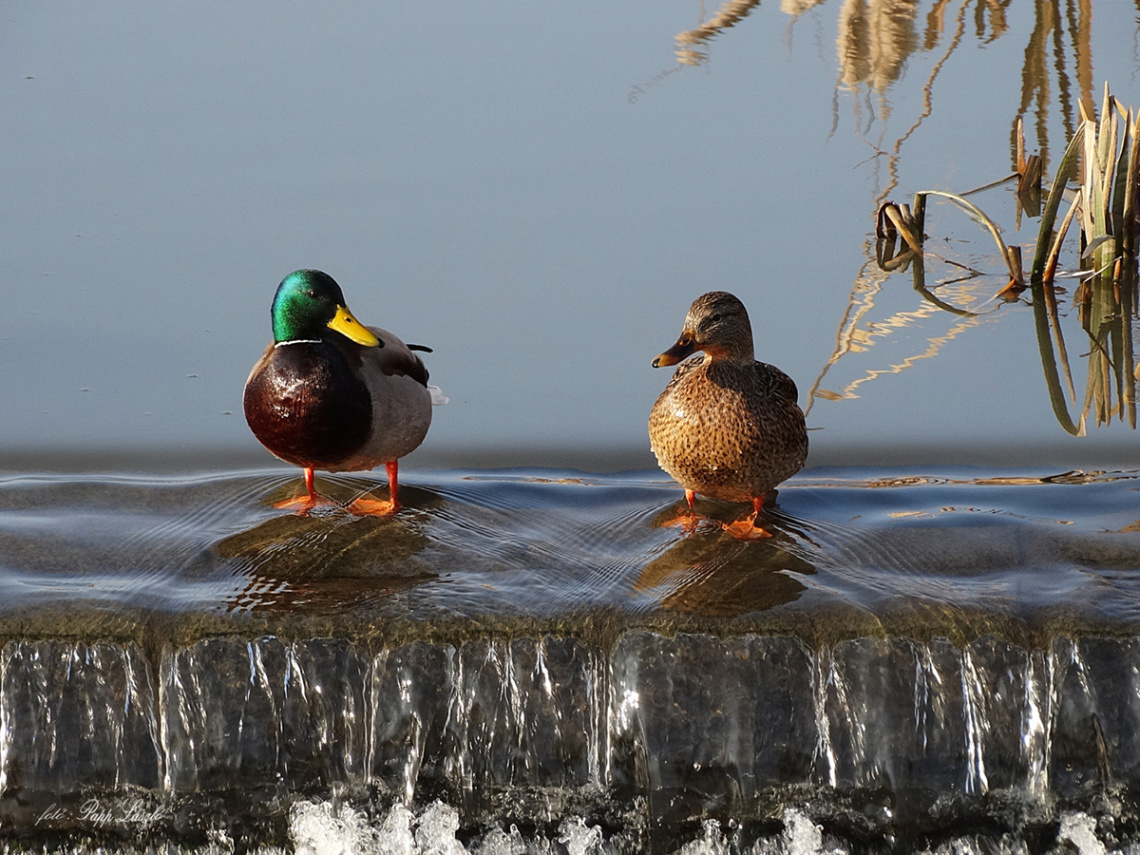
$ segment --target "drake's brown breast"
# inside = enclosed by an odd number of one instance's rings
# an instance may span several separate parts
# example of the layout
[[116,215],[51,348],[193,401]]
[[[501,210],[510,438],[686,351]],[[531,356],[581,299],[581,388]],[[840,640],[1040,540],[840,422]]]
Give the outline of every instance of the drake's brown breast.
[[256,438],[275,455],[296,465],[321,467],[346,458],[367,442],[371,429],[372,410],[370,394],[365,384],[355,376],[343,354],[337,348],[322,342],[300,342],[270,347],[247,383],[242,401],[247,421]]

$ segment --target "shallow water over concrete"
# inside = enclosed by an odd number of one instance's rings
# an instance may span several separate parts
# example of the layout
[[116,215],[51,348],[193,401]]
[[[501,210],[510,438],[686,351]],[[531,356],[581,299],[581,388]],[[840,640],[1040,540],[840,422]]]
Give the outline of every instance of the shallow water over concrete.
[[[816,626],[815,632],[843,636],[879,627],[943,635],[963,621],[1024,630],[1137,626],[1140,583],[1131,571],[1140,564],[1140,511],[1135,503],[1140,477],[1136,471],[987,470],[943,467],[906,469],[838,468],[808,470],[785,484],[766,507],[767,540],[742,544],[715,524],[743,514],[742,506],[700,500],[696,509],[707,519],[689,534],[665,524],[684,506],[680,490],[660,473],[595,474],[550,470],[480,470],[407,473],[404,511],[390,519],[360,518],[334,507],[299,516],[272,506],[304,488],[293,471],[161,476],[9,475],[0,480],[0,629],[49,627],[66,611],[70,627],[119,627],[130,614],[193,635],[196,628],[337,626],[339,633],[365,633],[397,623],[555,626],[565,615],[604,616],[622,626],[645,619],[689,628],[705,621],[731,621],[751,629]],[[387,486],[371,478],[339,476],[318,481],[319,489],[343,504],[371,489],[383,496]]]
[[[334,509],[302,518],[271,507],[301,487],[295,474],[277,471],[154,477],[12,475],[0,482],[0,634],[0,823],[13,840],[164,841],[171,846],[306,844],[352,825],[351,841],[399,838],[438,824],[472,852],[511,841],[533,847],[580,833],[599,851],[675,851],[687,840],[702,851],[782,851],[820,834],[841,851],[907,851],[963,844],[1045,851],[1087,820],[1102,843],[1136,841],[1140,785],[1140,629],[1135,608],[1140,549],[1137,472],[832,469],[808,471],[784,485],[765,519],[771,539],[741,544],[710,523],[690,533],[658,525],[682,500],[676,486],[651,473],[596,475],[566,471],[484,470],[407,473],[406,511],[390,520],[360,519]],[[341,502],[380,484],[339,476],[320,485]],[[742,508],[705,502],[698,511],[728,521]]]

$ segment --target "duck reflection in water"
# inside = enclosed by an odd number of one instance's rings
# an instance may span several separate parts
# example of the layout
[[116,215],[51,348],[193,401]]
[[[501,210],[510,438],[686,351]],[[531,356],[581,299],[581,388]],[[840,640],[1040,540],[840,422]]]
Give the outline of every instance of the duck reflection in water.
[[682,362],[652,408],[649,421],[650,443],[662,469],[678,481],[684,489],[689,513],[675,519],[691,531],[700,519],[693,509],[695,493],[730,502],[752,502],[753,514],[722,526],[733,536],[745,540],[763,539],[771,535],[756,523],[767,494],[802,468],[808,453],[808,437],[795,383],[782,370],[754,359],[752,330],[747,312],[740,300],[726,292],[709,292],[696,299],[689,309],[678,342],[653,360],[653,367],[675,365],[699,350],[705,355]]
[[781,532],[762,544],[748,543],[726,537],[719,529],[707,528],[672,544],[668,550],[648,563],[642,570],[632,586],[635,593],[659,596],[661,607],[669,611],[702,617],[733,617],[766,610],[795,601],[807,587],[787,572],[815,575],[814,566],[780,547],[782,542],[794,543],[794,539]]
[[[278,516],[217,542],[212,549],[245,583],[226,603],[231,611],[286,612],[304,615],[352,610],[367,612],[369,601],[379,604],[393,595],[438,577],[438,569],[420,556],[431,542],[423,530],[427,514],[419,510],[394,517],[382,518],[344,514]],[[442,502],[436,494],[412,488],[417,509]]]

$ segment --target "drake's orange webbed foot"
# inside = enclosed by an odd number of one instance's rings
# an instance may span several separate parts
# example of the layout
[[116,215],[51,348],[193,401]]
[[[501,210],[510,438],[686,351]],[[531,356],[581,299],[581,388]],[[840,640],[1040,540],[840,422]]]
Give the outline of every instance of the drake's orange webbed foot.
[[348,507],[349,512],[359,516],[367,516],[384,517],[393,515],[399,510],[400,506],[398,502],[391,500],[374,499],[367,496],[361,496],[351,502]]
[[363,516],[387,517],[395,514],[401,506],[398,500],[398,461],[391,461],[386,463],[386,468],[389,480],[390,492],[390,499],[382,500],[361,496],[356,499],[349,505],[348,510],[352,513]]
[[338,503],[317,493],[315,489],[313,468],[304,468],[304,474],[307,493],[293,498],[274,503],[273,507],[280,509],[293,509],[299,515],[306,515],[312,510],[319,507],[341,507]]

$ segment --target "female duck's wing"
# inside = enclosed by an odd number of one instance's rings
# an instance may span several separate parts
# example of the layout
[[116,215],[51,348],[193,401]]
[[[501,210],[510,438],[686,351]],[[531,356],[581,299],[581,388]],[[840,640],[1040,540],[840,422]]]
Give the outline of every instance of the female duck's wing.
[[794,403],[798,402],[798,389],[791,377],[775,366],[757,361],[753,367],[759,386],[765,395]]

